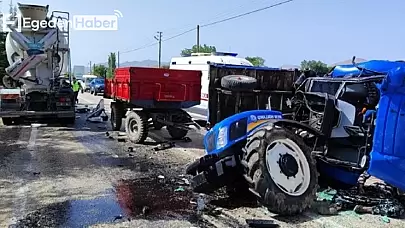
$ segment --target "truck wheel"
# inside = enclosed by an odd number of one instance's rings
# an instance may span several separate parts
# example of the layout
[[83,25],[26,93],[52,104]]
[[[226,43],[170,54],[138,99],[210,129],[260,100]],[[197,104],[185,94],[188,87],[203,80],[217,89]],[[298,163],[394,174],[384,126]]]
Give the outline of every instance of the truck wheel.
[[188,132],[187,130],[181,129],[171,126],[167,126],[167,131],[168,129],[169,134],[172,138],[176,140],[184,138],[187,134]]
[[229,76],[224,76],[221,80],[221,86],[226,89],[233,90],[252,90],[256,88],[257,86],[257,81],[255,78],[243,75],[227,75]]
[[148,119],[145,113],[139,112],[131,112],[127,115],[126,120],[126,122],[125,127],[127,135],[130,141],[134,143],[142,143],[146,140],[148,133]]
[[291,215],[299,213],[310,207],[316,198],[316,193],[318,185],[318,174],[315,160],[311,155],[311,150],[300,137],[286,130],[272,128],[274,129],[261,129],[254,133],[247,143],[244,149],[245,153],[243,163],[247,169],[247,173],[246,177],[249,183],[253,183],[252,189],[259,197],[259,201],[272,212],[281,215]]
[[111,124],[113,131],[118,131],[121,129],[123,116],[123,112],[122,108],[121,108],[115,103],[111,103],[111,119],[110,117]]

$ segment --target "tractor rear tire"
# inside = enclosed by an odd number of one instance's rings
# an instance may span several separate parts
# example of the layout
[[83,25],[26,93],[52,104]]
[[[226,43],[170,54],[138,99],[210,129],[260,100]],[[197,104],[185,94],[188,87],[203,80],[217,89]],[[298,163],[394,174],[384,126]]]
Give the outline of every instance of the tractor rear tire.
[[142,112],[135,112],[133,111],[127,114],[126,120],[125,127],[128,139],[133,143],[138,144],[138,143],[142,143],[147,139],[148,133],[148,119],[146,114]]
[[257,86],[257,81],[255,78],[243,75],[227,75],[229,76],[224,76],[221,80],[221,86],[226,89],[233,90],[252,90],[256,88]]
[[110,117],[111,124],[113,131],[118,131],[121,129],[123,116],[124,116],[123,112],[125,111],[123,109],[119,104],[115,103],[111,103],[111,119]]
[[287,130],[276,128],[268,129],[264,128],[257,131],[249,138],[244,150],[245,154],[242,163],[245,167],[247,172],[245,177],[251,186],[250,190],[258,197],[260,203],[268,208],[269,211],[281,215],[292,215],[300,213],[309,208],[316,198],[316,193],[318,186],[318,174],[315,160],[311,155],[311,150],[300,137]]

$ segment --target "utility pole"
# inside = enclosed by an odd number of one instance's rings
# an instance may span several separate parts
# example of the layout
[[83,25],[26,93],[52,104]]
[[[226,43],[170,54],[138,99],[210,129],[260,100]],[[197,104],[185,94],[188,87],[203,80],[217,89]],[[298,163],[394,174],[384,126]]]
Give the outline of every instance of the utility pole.
[[158,39],[159,45],[159,56],[158,63],[158,67],[161,68],[161,50],[162,36],[162,32],[158,32],[157,31],[158,35],[154,37],[157,41]]
[[119,67],[120,63],[120,53],[118,50],[117,55],[117,67]]
[[90,70],[89,69],[90,73],[88,74],[92,74],[92,62],[90,60],[89,64]]
[[201,26],[197,25],[197,51],[199,54],[200,49],[199,51],[200,47],[200,27]]

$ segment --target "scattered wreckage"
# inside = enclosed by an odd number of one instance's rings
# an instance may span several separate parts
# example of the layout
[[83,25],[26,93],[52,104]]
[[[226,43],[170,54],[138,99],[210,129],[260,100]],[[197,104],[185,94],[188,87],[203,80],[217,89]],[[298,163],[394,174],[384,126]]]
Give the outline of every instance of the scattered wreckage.
[[[362,64],[336,67],[328,76],[306,78],[294,86],[294,82],[298,79],[295,75],[285,79],[287,90],[276,92],[268,82],[277,81],[258,74],[248,76],[242,75],[217,76],[210,79],[210,100],[218,101],[209,103],[209,122],[213,126],[204,137],[204,145],[207,154],[189,165],[186,172],[193,176],[191,183],[195,192],[208,193],[225,186],[230,189],[243,190],[248,189],[257,196],[260,202],[272,212],[282,215],[288,215],[300,213],[314,204],[319,184],[347,189],[357,186],[359,177],[366,172],[393,186],[394,192],[405,189],[404,170],[404,156],[401,152],[401,141],[405,141],[404,129],[405,103],[405,62],[371,61]],[[280,103],[292,102],[292,109],[282,108]],[[292,99],[280,99],[281,95],[293,93]],[[277,71],[273,69],[273,78],[283,74],[282,70]],[[399,206],[399,211],[403,212],[403,207]],[[283,110],[282,112],[267,109]],[[265,69],[257,68],[258,72]]]

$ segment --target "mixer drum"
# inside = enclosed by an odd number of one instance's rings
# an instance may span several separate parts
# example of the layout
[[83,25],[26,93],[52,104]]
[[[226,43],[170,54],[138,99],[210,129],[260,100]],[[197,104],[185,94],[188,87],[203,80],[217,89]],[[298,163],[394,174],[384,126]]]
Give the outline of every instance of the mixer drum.
[[[57,57],[58,62],[54,68],[52,74],[52,69],[47,69],[47,62],[39,64],[36,68],[30,69],[24,74],[24,77],[31,77],[31,79],[38,78],[41,86],[34,82],[24,81],[25,86],[30,88],[39,87],[48,87],[50,78],[59,76],[64,75],[68,72],[69,56],[67,52],[63,53],[62,51],[58,50],[57,55],[55,52],[54,56],[58,56]],[[45,6],[24,4],[18,4],[22,17],[29,18],[32,20],[43,20],[47,19],[48,9],[49,6]],[[27,53],[21,47],[17,42],[15,42],[9,33],[6,38],[6,52],[8,61],[10,65],[22,58],[28,57]],[[21,33],[28,39],[32,41],[38,41],[47,35],[47,31],[42,31],[40,30],[35,32],[31,29],[23,28],[22,29]],[[60,33],[59,37],[59,48],[68,47],[68,42],[67,38]],[[16,26],[18,21],[17,19],[15,24]],[[62,31],[59,29],[61,33]]]

